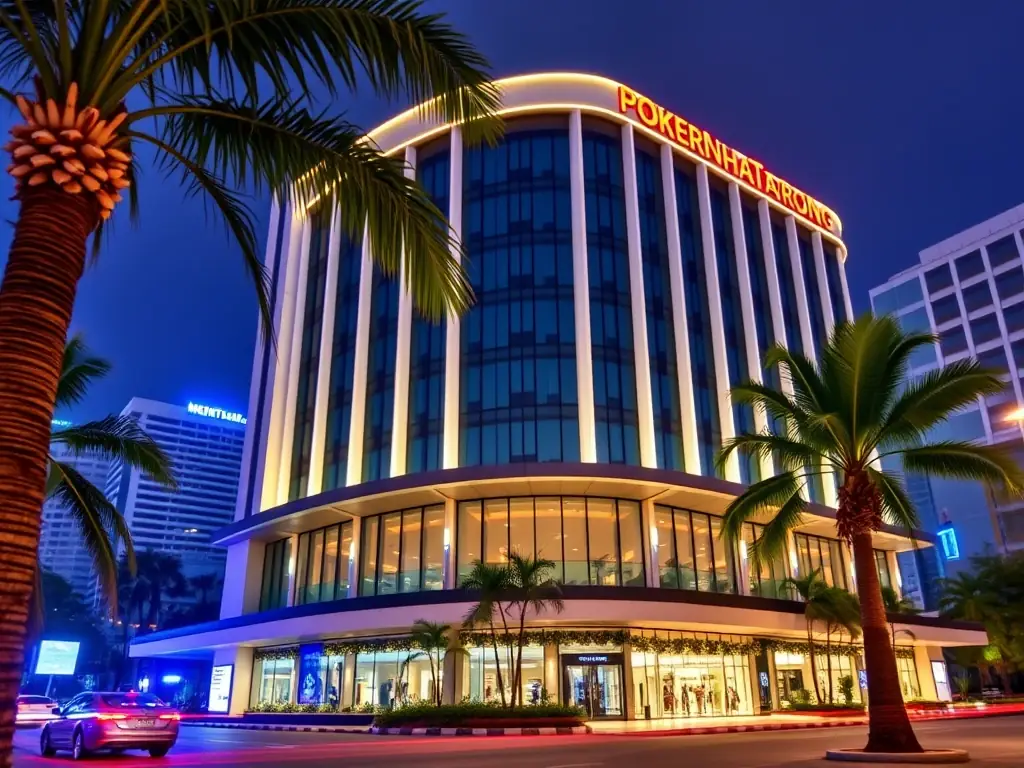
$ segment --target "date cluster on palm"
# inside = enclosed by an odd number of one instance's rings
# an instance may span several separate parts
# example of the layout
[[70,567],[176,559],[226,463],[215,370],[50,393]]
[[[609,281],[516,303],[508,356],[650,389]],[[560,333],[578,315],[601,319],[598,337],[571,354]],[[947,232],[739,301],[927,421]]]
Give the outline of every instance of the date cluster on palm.
[[20,95],[16,96],[17,106],[26,122],[11,128],[13,139],[3,148],[11,153],[13,161],[7,170],[16,180],[18,194],[25,188],[48,184],[55,185],[68,194],[93,194],[100,207],[100,217],[108,219],[116,203],[121,201],[121,191],[129,186],[130,154],[117,146],[126,144],[126,139],[118,136],[117,131],[128,113],[124,110],[109,120],[100,119],[100,112],[93,106],[77,109],[78,88],[74,83],[69,87],[65,105],[59,106],[53,98],[33,102]]

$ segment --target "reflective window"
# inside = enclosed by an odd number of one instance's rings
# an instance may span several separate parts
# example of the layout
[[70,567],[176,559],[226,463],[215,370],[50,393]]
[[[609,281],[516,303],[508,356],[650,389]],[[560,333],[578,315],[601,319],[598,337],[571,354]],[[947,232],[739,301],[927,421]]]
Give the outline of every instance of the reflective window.
[[945,263],[935,268],[930,270],[924,274],[925,281],[929,294],[934,294],[953,285],[952,275],[949,264]]
[[922,290],[918,278],[914,278],[898,284],[876,295],[872,299],[873,310],[876,315],[880,315],[893,313],[904,307],[908,306],[923,300]]
[[346,485],[351,412],[352,408],[355,348],[361,259],[361,246],[343,234],[341,240],[335,307],[330,382],[324,453],[324,472],[322,489],[326,491]]
[[593,379],[597,456],[599,463],[640,464],[636,398],[628,250],[626,228],[621,143],[617,130],[613,136],[586,130],[583,134],[583,142]]
[[968,349],[967,339],[962,326],[958,325],[939,333],[941,353],[946,357],[950,357]]
[[826,334],[823,311],[812,246],[804,231],[799,229],[798,243],[799,247],[799,252],[814,349],[811,355],[813,359],[817,358],[826,339]]
[[954,293],[934,301],[931,304],[934,319],[937,326],[960,317],[960,306],[956,294]]
[[663,188],[658,152],[638,149],[636,153],[641,249],[643,264],[649,358],[657,467],[682,471],[683,463],[678,374],[676,361],[668,250],[666,241]]
[[506,563],[510,552],[555,562],[549,577],[567,584],[643,586],[645,582],[639,504],[633,501],[597,498],[567,497],[513,497],[458,503],[458,550],[456,554],[460,579],[470,572],[476,559],[491,564]]
[[[365,518],[362,524],[363,534],[360,552],[361,568],[360,596],[439,590],[443,588],[444,505],[435,506],[416,508]],[[471,530],[471,521],[467,521],[467,531]]]
[[1014,390],[1011,384],[1002,392],[987,398],[985,402],[991,428],[993,432],[1012,429],[1016,431],[1019,427],[1019,422],[1015,415],[1019,409]]
[[291,553],[291,538],[285,538],[268,544],[265,548],[262,580],[259,607],[260,611],[271,610],[287,606],[288,600],[288,571]]
[[815,570],[819,571],[822,578],[828,585],[848,589],[846,554],[839,540],[802,533],[795,533],[794,537],[797,549],[799,568],[799,575],[804,576]]
[[[755,329],[759,354],[762,361],[765,353],[776,341],[773,322],[765,256],[761,233],[759,216],[755,201],[744,195],[742,212]],[[775,388],[779,388],[779,376],[777,368],[763,368],[762,373],[763,381]]]
[[701,468],[703,475],[716,474],[715,460],[721,445],[721,434],[717,396],[718,391],[711,340],[711,321],[707,295],[712,288],[708,285],[700,229],[700,217],[696,181],[691,166],[684,167],[677,161],[674,175],[680,235],[690,361]]
[[436,674],[440,685],[442,676],[439,671],[431,671],[432,662],[421,652],[414,650],[404,650],[392,651],[379,650],[355,654],[354,673],[352,679],[354,708],[377,707],[389,709],[415,702],[432,701],[435,695],[434,678]]
[[772,233],[775,255],[775,260],[780,289],[780,297],[786,336],[787,347],[795,352],[804,352],[800,324],[792,261],[785,224],[772,217]]
[[[895,317],[903,332],[909,333],[932,334],[927,312],[924,307]],[[910,357],[910,364],[912,368],[924,367],[933,364],[937,361],[936,349],[934,343],[917,348]]]
[[890,572],[886,552],[881,550],[876,549],[874,552],[876,567],[880,583],[883,588],[894,588],[894,584]]
[[349,576],[349,562],[352,540],[352,522],[345,522],[318,530],[300,534],[298,542],[298,563],[296,573],[296,604],[316,603],[346,598],[348,594]]
[[250,698],[250,706],[255,707],[260,704],[286,704],[293,703],[293,693],[295,666],[295,658],[254,658]]
[[772,559],[760,559],[755,556],[757,542],[765,526],[746,522],[743,526],[743,540],[746,547],[748,563],[748,586],[751,595],[769,598],[790,599],[791,595],[784,581],[789,577],[788,567],[788,557],[783,553]]
[[997,313],[993,313],[974,318],[969,321],[971,335],[975,345],[980,345],[993,340],[1000,336],[1000,331]]
[[736,564],[733,546],[721,538],[721,518],[687,510],[656,505],[654,511],[658,537],[660,581],[662,587],[711,592],[736,593]]
[[[414,315],[412,322],[410,343],[409,391],[406,472],[411,473],[440,469],[442,464],[444,413],[443,415],[446,326],[445,321],[431,322]],[[449,208],[450,153],[446,149],[417,162],[417,173],[419,182],[437,208],[447,216]]]
[[366,482],[390,477],[391,449],[398,319],[398,302],[401,283],[396,279],[385,278],[378,268],[374,266],[372,282],[368,356],[362,480]]
[[1011,347],[1015,367],[1019,370],[1024,368],[1024,339],[1019,339],[1016,341],[1012,342]]
[[1004,375],[1009,373],[1009,368],[1004,347],[1001,345],[993,349],[978,353],[976,356],[979,363],[983,366]]
[[[728,196],[725,190],[713,185],[710,190],[710,203],[715,244],[719,289],[721,300],[726,354],[730,384],[737,385],[750,379],[746,355],[747,343],[743,326],[742,309],[743,300],[740,291],[735,250],[733,243],[733,225]],[[733,402],[732,409],[735,434],[756,434],[752,406]],[[737,454],[741,481],[749,485],[760,480],[760,464],[756,457],[741,453]]]
[[1013,234],[1007,236],[986,245],[986,249],[990,265],[994,269],[999,266],[1018,259],[1019,255]]
[[962,296],[965,308],[968,313],[984,308],[992,304],[992,296],[988,280],[983,281],[962,289]]
[[823,247],[828,289],[834,319],[836,323],[846,320],[853,320],[846,314],[846,305],[843,290],[841,272],[845,267],[841,262],[836,248],[830,241],[823,239]]
[[1024,301],[1002,309],[1003,317],[1007,330],[1008,335],[1024,330]]
[[932,429],[928,438],[935,441],[948,440],[973,440],[986,437],[980,409],[974,409],[957,414],[951,417],[945,422]]
[[310,456],[320,353],[320,344],[331,224],[333,205],[323,205],[311,218],[311,229],[307,271],[306,293],[302,311],[302,332],[295,411],[290,480],[288,496],[289,500],[306,496],[308,489]]
[[1024,269],[1017,267],[1013,267],[1007,271],[995,276],[994,279],[1000,300],[1005,301],[1024,292]]
[[985,269],[984,261],[980,249],[960,257],[955,260],[955,265],[959,279],[962,282],[972,277],[982,273]]
[[468,273],[478,301],[461,321],[460,466],[546,461],[579,461],[579,454],[568,129],[509,133],[498,147],[470,147],[464,153],[464,242],[469,254]]

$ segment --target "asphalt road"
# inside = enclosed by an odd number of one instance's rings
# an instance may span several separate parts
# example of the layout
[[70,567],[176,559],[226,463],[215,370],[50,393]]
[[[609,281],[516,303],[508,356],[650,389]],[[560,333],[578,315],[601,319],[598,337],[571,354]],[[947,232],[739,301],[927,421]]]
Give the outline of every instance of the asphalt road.
[[[90,758],[89,765],[125,768],[168,766],[259,766],[263,768],[299,768],[343,765],[347,768],[375,768],[405,763],[427,768],[617,768],[621,766],[713,766],[717,768],[805,768],[840,765],[820,760],[826,748],[862,746],[866,730],[861,726],[784,732],[671,737],[624,735],[558,737],[384,737],[361,735],[260,732],[185,726],[171,755],[157,761],[141,753]],[[1024,716],[973,720],[926,722],[916,727],[923,745],[966,748],[972,753],[974,766],[1013,768],[1024,766]],[[38,768],[71,764],[66,753],[46,760],[38,755],[38,730],[24,730],[16,735],[15,767]]]

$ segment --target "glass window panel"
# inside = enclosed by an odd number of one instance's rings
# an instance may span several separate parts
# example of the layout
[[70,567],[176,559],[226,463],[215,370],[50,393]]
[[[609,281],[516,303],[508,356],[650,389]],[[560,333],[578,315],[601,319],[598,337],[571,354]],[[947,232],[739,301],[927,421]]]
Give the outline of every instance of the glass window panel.
[[296,600],[297,604],[304,604],[306,601],[306,596],[308,581],[308,566],[309,552],[311,533],[304,533],[299,536],[298,545],[298,551],[296,571]]
[[980,250],[975,251],[960,257],[955,260],[955,265],[958,276],[961,282],[981,273],[985,270],[985,265]]
[[564,576],[562,562],[561,500],[557,498],[546,498],[542,497],[536,499],[535,525],[537,558],[552,560],[556,565],[551,578],[562,580]]
[[929,294],[933,294],[939,291],[947,288],[953,285],[952,275],[948,264],[943,264],[925,273],[925,281]]
[[674,510],[675,539],[677,551],[676,558],[679,571],[679,587],[683,589],[692,590],[698,589],[698,583],[694,560],[692,535],[690,527],[690,513],[685,510]]
[[336,592],[336,598],[342,598],[347,597],[349,586],[349,575],[351,563],[352,545],[353,533],[353,522],[346,522],[341,524],[341,531],[339,551],[339,563],[338,580]]
[[587,520],[589,536],[590,583],[603,586],[617,586],[619,582],[617,527],[615,501],[606,499],[587,499]]
[[1000,336],[1000,331],[997,313],[992,313],[971,319],[969,322],[972,338],[975,345],[980,345],[994,340]]
[[532,497],[526,498],[514,498],[509,501],[510,549],[524,556],[534,557],[535,553],[534,536],[534,501]]
[[276,570],[279,580],[277,585],[278,597],[277,607],[283,607],[287,605],[289,598],[289,586],[288,571],[291,560],[291,538],[280,541],[280,564]]
[[846,560],[842,545],[840,541],[831,540],[829,543],[834,584],[843,588],[849,589],[848,582],[846,576]]
[[439,590],[443,588],[444,534],[444,506],[425,507],[423,514],[423,577],[422,590]]
[[1015,240],[1012,234],[986,245],[986,249],[990,265],[993,269],[1004,264],[1019,258],[1019,254],[1017,249]]
[[1024,330],[1024,301],[1008,307],[1004,307],[1002,311],[1005,324],[1007,328],[1007,333],[1012,334]]
[[261,584],[260,603],[260,611],[266,610],[272,607],[273,575],[274,571],[273,567],[274,549],[276,542],[265,545],[263,572]]
[[979,363],[984,367],[989,368],[999,373],[1004,375],[1008,373],[1009,369],[1004,347],[1000,346],[993,349],[978,353],[976,357]]
[[675,536],[673,526],[673,514],[671,508],[660,506],[655,506],[654,510],[657,535],[657,550],[661,587],[680,587],[679,574],[675,548]]
[[587,554],[587,526],[585,500],[581,498],[564,498],[563,503],[563,537],[565,564],[565,584],[589,584],[588,574],[589,570]]
[[821,577],[831,586],[836,586],[831,558],[832,553],[828,543],[819,541],[818,544],[821,566]]
[[459,582],[472,570],[474,561],[481,560],[482,556],[481,544],[482,538],[482,502],[459,502],[459,508],[457,554]]
[[940,325],[953,320],[959,318],[961,314],[958,300],[955,293],[936,300],[931,303],[932,311],[936,325]]
[[924,300],[919,280],[915,277],[897,285],[875,296],[872,300],[873,311],[877,315],[893,313],[902,308]]
[[878,575],[882,588],[892,588],[892,583],[890,577],[886,553],[880,550],[875,550],[874,553]]
[[508,549],[508,504],[507,499],[493,499],[484,501],[484,562],[491,564],[507,563]]
[[333,600],[335,595],[335,584],[338,562],[339,526],[331,526],[326,532],[321,586],[319,600],[324,601]]
[[321,572],[323,560],[324,546],[324,530],[319,530],[311,535],[311,549],[307,587],[305,597],[305,602],[319,602]]
[[713,591],[714,579],[712,568],[712,546],[710,538],[710,526],[708,516],[700,513],[691,513],[694,544],[694,557],[697,586],[698,591]]
[[715,590],[722,593],[735,593],[734,566],[733,549],[732,545],[724,540],[721,535],[721,518],[710,516],[711,538],[713,546],[715,578]]
[[1011,343],[1011,348],[1014,359],[1014,366],[1019,370],[1024,368],[1024,339],[1019,339]]
[[811,561],[809,547],[809,543],[806,535],[796,534],[795,537],[799,567],[800,577],[806,577],[814,568]]
[[356,655],[355,672],[353,681],[354,691],[354,696],[353,700],[355,708],[375,705],[377,702],[374,669],[374,653],[360,653]]
[[940,333],[940,347],[944,356],[948,357],[965,351],[968,347],[966,336],[963,327],[958,325]]
[[644,586],[644,557],[642,541],[640,508],[638,502],[628,501],[619,501],[618,505],[620,540],[620,552],[622,575],[622,583],[627,586]]
[[420,554],[422,514],[420,509],[406,510],[402,515],[401,548],[401,572],[398,587],[401,592],[420,591],[421,565]]
[[378,595],[392,594],[397,591],[397,582],[401,541],[401,529],[402,513],[396,512],[381,516],[381,530],[379,554],[379,572],[377,590]]
[[992,296],[988,280],[982,281],[962,289],[962,296],[965,308],[968,313],[979,310],[992,304]]
[[1015,267],[994,277],[997,292],[1001,300],[1005,301],[1024,292],[1024,269],[1019,267]]
[[360,586],[359,591],[360,595],[368,596],[376,594],[376,580],[380,516],[363,519],[362,528],[362,539],[360,553],[361,566],[360,571]]

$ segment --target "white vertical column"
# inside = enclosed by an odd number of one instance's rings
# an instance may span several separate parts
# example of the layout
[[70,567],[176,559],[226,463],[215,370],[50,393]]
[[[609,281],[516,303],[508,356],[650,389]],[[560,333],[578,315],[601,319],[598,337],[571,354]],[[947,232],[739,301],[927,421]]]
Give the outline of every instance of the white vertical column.
[[848,287],[845,266],[848,255],[846,248],[837,248],[837,254],[840,280],[843,293],[843,299],[847,317],[850,318],[851,322],[855,319],[850,295]]
[[690,353],[687,310],[682,268],[681,236],[679,226],[675,181],[675,171],[672,146],[663,143],[660,150],[663,193],[665,210],[666,235],[669,264],[670,296],[672,304],[673,336],[680,404],[684,467],[687,473],[697,475],[702,473],[694,396]]
[[825,332],[826,338],[831,336],[836,320],[833,312],[827,274],[821,234],[816,231],[812,233],[812,248],[814,259],[818,291],[825,322]]
[[457,504],[456,500],[451,498],[445,498],[444,519],[442,574],[442,584],[444,589],[453,589],[458,586],[457,581],[458,576],[457,572],[456,549],[454,539],[456,528]]
[[359,562],[361,558],[362,523],[363,519],[360,517],[353,517],[352,538],[350,546],[348,570],[348,588],[347,597],[352,598],[357,597],[359,593]]
[[[451,315],[447,318],[445,358],[444,383],[443,469],[458,468],[459,462],[460,361],[461,323],[459,316]],[[463,226],[463,149],[461,129],[457,126],[452,127],[450,137],[449,210],[449,223],[456,241],[461,242]],[[456,250],[453,254],[457,260],[460,256]]]
[[[234,519],[239,520],[260,509],[248,510],[249,504],[261,506],[267,430],[270,419],[274,377],[273,366],[268,366],[265,383],[263,365],[267,353],[264,337],[266,330],[259,319],[251,377],[247,427],[244,438],[242,460]],[[276,257],[279,226],[281,222],[281,213],[278,198],[273,196],[267,242],[265,250],[264,263],[270,269]],[[274,312],[271,320],[273,333],[277,335],[280,324],[283,284],[282,276],[278,275],[272,288],[275,293]],[[248,496],[250,470],[255,474],[251,502]],[[286,253],[279,256],[282,267],[286,263]],[[255,451],[258,456],[254,466],[252,458]],[[259,412],[264,414],[263,418],[256,419]],[[281,247],[287,246],[287,240]]]
[[[721,437],[723,442],[735,436],[735,428],[729,391],[730,385],[724,327],[721,295],[718,289],[719,284],[716,249],[710,202],[710,191],[707,166],[701,162],[697,167],[697,181],[701,231],[712,336],[711,340],[716,378]],[[734,482],[740,482],[738,458],[734,451],[730,456],[725,468],[725,479]]]
[[580,450],[581,462],[597,462],[593,382],[588,260],[586,225],[584,165],[582,135],[582,118],[580,110],[573,110],[570,114],[570,161],[571,207],[573,251],[574,315],[576,330],[576,350],[578,393]]
[[[759,384],[763,381],[761,359],[763,351],[759,348],[750,277],[749,259],[753,257],[747,252],[742,206],[739,187],[732,181],[729,185],[729,199],[740,301],[745,343],[745,352],[749,378]],[[753,408],[754,427],[759,434],[767,428],[767,416],[763,409]],[[760,475],[763,480],[774,474],[771,456],[760,459]]]
[[[813,336],[810,321],[807,289],[804,283],[796,220],[792,215],[786,217],[786,228],[796,299],[799,320],[802,346],[808,357],[814,360]],[[790,340],[791,345],[794,340]]]
[[643,265],[640,228],[635,146],[632,123],[626,123],[621,128],[628,256],[636,388],[641,466],[656,468],[657,463],[648,343]]
[[288,501],[292,461],[292,450],[294,439],[294,430],[305,311],[305,302],[311,232],[311,220],[307,212],[302,223],[298,253],[298,271],[295,289],[293,321],[290,328],[283,326],[281,336],[290,331],[291,338],[287,358],[282,351],[282,357],[287,361],[286,374],[284,378],[276,382],[276,388],[285,385],[285,397],[282,404],[283,408],[278,466],[278,480],[276,498],[276,504],[280,505]]
[[314,495],[321,492],[323,485],[324,454],[333,357],[337,291],[337,283],[339,271],[341,232],[342,226],[338,206],[332,202],[332,215],[325,275],[325,282],[317,376],[315,395],[308,476],[307,495]]
[[[398,306],[395,371],[390,466],[390,477],[404,475],[406,471],[409,398],[412,313],[412,298],[406,283],[407,276],[403,265],[400,276],[400,289]],[[405,149],[406,174],[407,178],[416,179],[416,147],[410,146]]]
[[369,333],[371,318],[372,284],[373,268],[370,253],[371,245],[368,227],[365,227],[362,245],[357,313],[356,340],[354,351],[354,370],[346,480],[348,486],[359,484],[362,479],[362,467],[367,391]]
[[276,359],[272,361],[273,372],[267,430],[260,511],[277,505],[279,474],[279,465],[282,460],[281,438],[287,387],[287,372],[290,361],[290,349],[297,298],[296,293],[303,218],[293,203],[289,205],[285,220],[288,230],[279,272],[279,318],[275,328],[278,336]]

